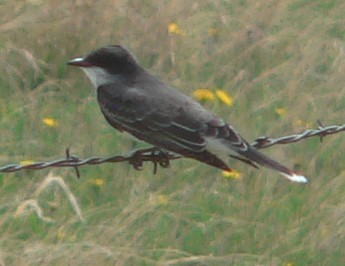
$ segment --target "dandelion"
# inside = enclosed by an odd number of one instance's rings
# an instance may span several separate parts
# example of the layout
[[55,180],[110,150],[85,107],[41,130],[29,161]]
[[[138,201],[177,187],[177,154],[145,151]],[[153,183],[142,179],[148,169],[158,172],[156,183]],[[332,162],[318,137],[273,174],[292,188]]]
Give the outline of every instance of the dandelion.
[[297,119],[294,124],[295,124],[295,126],[299,127],[303,127],[308,129],[312,128],[312,123],[308,122],[305,121],[301,119]]
[[157,205],[166,205],[168,202],[168,197],[166,195],[162,194],[150,194],[150,195],[149,199],[152,204]]
[[284,108],[276,108],[275,111],[276,114],[281,117],[285,115],[286,111],[286,109]]
[[46,118],[42,119],[42,121],[46,126],[51,127],[57,127],[58,123],[57,120],[56,120],[52,118]]
[[58,240],[64,240],[66,237],[66,233],[62,230],[58,230],[56,236]]
[[162,205],[166,205],[168,202],[168,197],[166,195],[160,194],[159,196],[158,194],[157,201],[158,203]]
[[304,125],[305,121],[302,120],[302,119],[298,119],[295,121],[295,125],[298,127],[300,127]]
[[181,35],[185,35],[185,34],[177,24],[178,23],[169,23],[167,27],[168,32],[171,34]]
[[35,163],[33,160],[22,160],[24,161],[20,161],[20,165],[24,166],[29,165]]
[[240,179],[241,175],[238,171],[234,170],[232,171],[223,171],[222,174],[224,178],[229,179]]
[[233,104],[233,99],[231,95],[229,95],[226,91],[219,89],[217,91],[216,89],[216,94],[218,98],[220,101],[228,106],[232,106]]
[[98,187],[102,187],[105,183],[104,179],[101,178],[97,178],[93,180],[92,183],[94,186]]
[[205,89],[196,89],[193,93],[194,98],[195,98],[200,101],[210,101],[214,100],[214,96],[213,92],[209,91],[211,90]]
[[217,36],[219,33],[219,29],[215,28],[209,28],[208,31],[208,35],[213,36]]
[[312,127],[312,123],[310,122],[306,122],[305,125],[306,130],[307,129],[311,129]]

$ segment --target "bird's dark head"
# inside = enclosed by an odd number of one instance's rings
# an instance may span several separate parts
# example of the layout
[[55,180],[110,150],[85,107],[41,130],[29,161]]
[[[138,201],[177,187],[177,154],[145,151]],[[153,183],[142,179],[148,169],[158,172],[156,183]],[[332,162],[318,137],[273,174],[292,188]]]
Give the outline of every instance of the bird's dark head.
[[110,73],[117,74],[129,72],[134,71],[139,67],[136,61],[133,56],[128,50],[123,47],[119,45],[109,45],[111,46],[106,46],[98,49],[92,52],[84,58],[76,58],[69,61],[68,64],[73,66],[86,67],[100,67],[106,70]]
[[82,57],[74,58],[66,63],[73,66],[81,67],[96,87],[108,81],[112,78],[111,75],[123,75],[123,77],[127,78],[131,77],[137,73],[141,70],[141,68],[136,61],[133,56],[128,50],[123,47],[119,45],[110,45],[98,49],[92,52],[84,58]]

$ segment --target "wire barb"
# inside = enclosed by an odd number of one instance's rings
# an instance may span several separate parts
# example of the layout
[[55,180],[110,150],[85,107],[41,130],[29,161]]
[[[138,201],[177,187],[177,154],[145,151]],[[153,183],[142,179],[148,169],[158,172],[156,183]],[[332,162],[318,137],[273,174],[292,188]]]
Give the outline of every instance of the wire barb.
[[[26,169],[37,170],[55,167],[73,167],[76,171],[77,177],[80,178],[80,173],[78,167],[85,165],[93,165],[107,163],[129,162],[136,170],[141,170],[144,162],[151,161],[153,164],[153,171],[156,175],[158,165],[164,168],[170,167],[170,161],[181,158],[183,156],[170,152],[166,152],[154,147],[145,149],[137,150],[126,156],[118,155],[104,158],[98,157],[93,157],[85,159],[81,159],[70,154],[70,149],[66,148],[66,158],[48,162],[37,162],[30,164],[20,165],[22,164],[11,164],[1,167],[0,168],[0,173],[7,173],[14,172]],[[301,140],[319,135],[321,142],[325,136],[338,133],[345,130],[345,124],[340,126],[335,125],[324,127],[318,120],[319,129],[307,130],[299,134],[295,134],[274,139],[265,136],[257,138],[251,145],[258,149],[268,148],[269,147],[278,144],[288,144],[300,141]]]
[[[68,148],[70,147],[66,148],[66,159],[69,160],[70,160],[70,159],[74,161],[74,160],[78,159],[77,157],[73,156],[70,155],[70,148]],[[79,170],[77,166],[74,167],[74,168],[76,172],[77,178],[80,179],[80,174]]]

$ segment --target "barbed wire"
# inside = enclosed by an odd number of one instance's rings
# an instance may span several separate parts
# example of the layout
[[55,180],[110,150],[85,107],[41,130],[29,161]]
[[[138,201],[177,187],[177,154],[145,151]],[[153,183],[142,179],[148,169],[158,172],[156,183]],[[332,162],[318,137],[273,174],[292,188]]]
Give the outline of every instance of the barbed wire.
[[[0,173],[6,173],[29,169],[34,170],[56,167],[71,167],[75,168],[78,179],[80,175],[77,167],[85,165],[94,165],[108,163],[128,162],[137,170],[142,169],[143,163],[148,161],[152,162],[154,166],[153,170],[154,174],[157,172],[157,166],[159,165],[164,168],[170,167],[170,161],[184,157],[171,152],[164,152],[154,147],[151,148],[136,150],[127,156],[117,155],[110,157],[93,157],[85,159],[81,159],[70,154],[70,150],[66,148],[66,158],[47,162],[36,162],[28,164],[11,164],[0,167]],[[345,130],[345,124],[340,126],[334,125],[325,127],[318,121],[319,126],[318,129],[309,129],[299,134],[295,134],[278,138],[272,138],[264,136],[257,138],[251,145],[258,149],[268,148],[268,147],[279,144],[287,144],[297,142],[304,139],[319,135],[321,142],[325,136],[338,133]]]
[[127,156],[119,155],[104,158],[100,157],[92,157],[85,159],[81,159],[75,156],[70,155],[69,147],[66,150],[66,158],[52,161],[48,162],[37,162],[26,164],[12,164],[0,167],[0,173],[6,173],[29,169],[33,170],[37,170],[54,167],[72,167],[76,169],[77,175],[79,179],[79,172],[77,167],[85,165],[95,165],[99,164],[108,163],[129,162],[136,170],[140,170],[142,167],[144,162],[151,161],[154,165],[154,173],[156,173],[158,164],[159,165],[164,168],[170,167],[170,160],[181,158],[183,156],[169,152],[163,152],[157,148],[153,147],[152,148],[136,150]]
[[264,136],[258,138],[252,143],[251,144],[252,146],[258,149],[267,148],[274,145],[279,144],[288,144],[300,141],[300,140],[316,136],[320,136],[320,141],[322,141],[325,136],[338,133],[342,131],[345,131],[345,124],[340,126],[336,125],[334,125],[326,127],[323,126],[319,120],[318,122],[319,126],[318,129],[310,129],[303,132],[303,133],[286,136],[274,139],[275,138],[271,138]]

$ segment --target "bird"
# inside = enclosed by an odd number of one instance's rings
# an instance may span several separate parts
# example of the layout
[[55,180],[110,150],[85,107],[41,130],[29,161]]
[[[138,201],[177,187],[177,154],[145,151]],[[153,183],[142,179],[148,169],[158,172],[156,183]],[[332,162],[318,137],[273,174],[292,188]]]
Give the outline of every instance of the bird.
[[290,181],[302,183],[307,183],[307,178],[263,154],[248,143],[231,124],[218,117],[195,100],[159,79],[141,66],[130,51],[121,45],[109,45],[97,49],[84,57],[76,57],[67,62],[68,65],[79,67],[83,70],[95,89],[100,109],[108,123],[117,130],[127,132],[140,140],[148,143],[163,151],[169,151],[185,157],[194,159],[225,171],[232,171],[224,158],[232,157],[257,168],[261,166],[275,170]]

